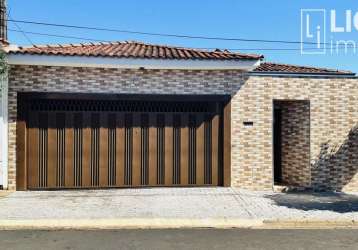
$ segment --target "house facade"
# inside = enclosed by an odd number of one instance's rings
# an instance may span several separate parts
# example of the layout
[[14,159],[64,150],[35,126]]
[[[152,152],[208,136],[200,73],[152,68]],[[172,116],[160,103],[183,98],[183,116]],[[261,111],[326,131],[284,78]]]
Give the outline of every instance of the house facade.
[[36,190],[85,188],[183,186],[229,186],[257,190],[273,190],[274,184],[323,190],[358,191],[358,80],[352,72],[263,62],[263,56],[219,51],[202,51],[193,49],[131,42],[115,42],[111,43],[58,45],[19,47],[3,43],[9,66],[7,77],[3,77],[2,88],[1,136],[2,140],[2,187],[12,190]]

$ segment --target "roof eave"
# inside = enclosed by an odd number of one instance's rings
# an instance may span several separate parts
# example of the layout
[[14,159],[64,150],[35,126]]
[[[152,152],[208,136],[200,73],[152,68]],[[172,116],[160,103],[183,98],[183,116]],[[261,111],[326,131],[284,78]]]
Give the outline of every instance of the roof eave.
[[347,73],[341,72],[310,72],[312,73],[306,72],[291,72],[273,71],[250,71],[249,73],[252,75],[287,75],[285,76],[290,75],[301,76],[299,75],[306,76],[331,76],[350,77],[356,77],[356,73],[351,72]]
[[151,69],[177,69],[200,70],[235,70],[250,71],[255,69],[260,63],[260,59],[221,60],[208,60],[188,59],[184,60],[172,59],[166,59],[124,58],[92,56],[73,56],[51,55],[34,55],[14,53],[8,53],[8,63],[11,65],[25,65],[48,66],[86,67],[113,68],[132,68],[136,69],[140,68]]

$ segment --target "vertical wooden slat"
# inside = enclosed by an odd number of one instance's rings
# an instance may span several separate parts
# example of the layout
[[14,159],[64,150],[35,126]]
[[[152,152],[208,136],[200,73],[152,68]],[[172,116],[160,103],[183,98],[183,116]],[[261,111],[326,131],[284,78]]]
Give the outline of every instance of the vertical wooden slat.
[[124,163],[125,155],[125,141],[124,114],[122,113],[117,113],[116,118],[116,186],[123,186],[124,184],[124,167],[125,161]]
[[142,114],[141,117],[141,185],[148,185],[149,181],[149,118],[148,114]]
[[56,187],[57,167],[57,143],[56,114],[55,112],[49,112],[48,115],[48,158],[47,156],[48,164],[48,172],[47,170],[48,186],[49,188],[53,188]]
[[170,113],[166,113],[165,116],[165,185],[168,186],[173,184],[173,115]]
[[196,117],[194,114],[190,114],[189,117],[189,133],[188,137],[189,143],[188,147],[189,157],[189,169],[188,174],[189,172],[188,180],[190,185],[192,185],[196,183],[196,135]]
[[39,115],[39,145],[40,145],[39,150],[39,187],[44,188],[48,187],[47,186],[47,174],[48,164],[47,166],[48,160],[47,161],[48,155],[48,113],[44,112],[40,112]]
[[99,148],[99,186],[104,187],[108,186],[108,113],[103,111],[100,115],[100,136],[99,141],[100,139]]
[[181,160],[181,168],[180,172],[181,178],[180,176],[181,183],[179,184],[184,185],[188,185],[188,181],[189,165],[188,166],[189,159],[189,155],[188,157],[189,151],[189,138],[188,140],[189,133],[188,124],[189,126],[189,121],[188,114],[182,114],[181,117],[181,150],[180,148],[181,156],[180,154]]
[[133,146],[133,128],[132,130],[133,124],[133,118],[132,114],[125,113],[127,114],[124,115],[125,119],[125,166],[124,177],[125,175],[124,181],[125,179],[124,184],[127,185],[132,185],[132,172]]
[[212,134],[212,117],[208,114],[205,115],[204,132],[204,155],[205,153],[204,162],[204,184],[209,185],[207,184],[212,184]]
[[109,185],[111,186],[115,186],[116,180],[116,129],[116,114],[111,112],[108,116],[108,134],[109,138],[108,139],[108,154],[109,160],[108,158],[109,172]]
[[74,185],[74,171],[73,167],[74,155],[74,136],[73,117],[73,113],[69,112],[67,113],[66,114],[66,120],[65,125],[66,123],[65,136],[65,187],[73,187]]
[[222,130],[223,136],[223,184],[226,188],[227,187],[231,186],[231,103],[229,100],[229,102],[225,104],[223,112],[223,126]]
[[[101,106],[101,110],[97,110],[94,118],[92,112],[76,108],[71,111],[42,110],[45,118],[45,123],[39,121],[38,111],[29,113],[28,124],[24,124],[26,134],[25,161],[28,165],[27,170],[28,187],[37,188],[42,187],[47,188],[60,187],[73,188],[77,182],[78,187],[89,187],[93,185],[101,187],[130,185],[135,186],[148,185],[152,186],[161,185],[171,186],[176,185],[230,185],[230,146],[230,103],[223,105],[224,109],[218,110],[210,117],[204,112],[212,112],[211,106],[198,109],[189,105],[183,105],[174,103],[169,105],[180,105],[176,107],[169,107],[167,102],[162,106],[155,104],[150,109],[138,102],[138,107],[131,108],[135,103],[125,106],[119,106],[115,104],[109,108]],[[126,120],[125,113],[129,116],[128,130],[125,129]],[[39,186],[39,178],[41,174],[48,178],[41,178],[43,186]],[[81,119],[75,119],[74,112],[80,115]],[[79,173],[80,178],[75,179],[74,173]],[[65,118],[57,119],[59,114],[63,114]],[[84,142],[75,144],[75,139]],[[44,159],[44,163],[40,163],[40,156]],[[143,125],[148,123],[149,117],[149,128]],[[40,173],[38,165],[43,166]],[[58,119],[65,123],[60,125]],[[104,102],[98,105],[108,105]],[[86,108],[87,102],[82,104]],[[63,105],[68,105],[65,100]],[[39,138],[43,140],[41,145]],[[58,166],[64,166],[64,170]],[[112,128],[110,132],[108,125]]]
[[165,139],[165,115],[162,113],[158,114],[157,115],[157,165],[157,184],[160,185],[164,185],[165,183]]
[[212,123],[212,153],[211,151],[212,159],[212,184],[213,186],[217,186],[218,184],[218,173],[219,149],[219,116],[220,115],[216,114],[213,116]]
[[37,188],[39,180],[38,179],[39,155],[39,128],[38,113],[36,112],[31,112],[29,115],[28,141],[27,147],[28,149],[28,187],[31,188]]
[[57,137],[57,186],[60,187],[64,187],[65,185],[65,143],[66,139],[65,130],[65,123],[66,117],[65,113],[57,113],[56,116]]
[[181,139],[180,141],[181,116],[178,114],[174,114],[173,119],[173,184],[176,185],[180,185],[180,179],[181,157]]
[[92,113],[91,116],[91,185],[94,186],[98,186],[99,184],[99,165],[100,165],[99,161],[99,157],[100,151],[99,153],[100,133],[100,114],[98,113]]
[[157,117],[156,113],[150,113],[149,116],[149,186],[153,186],[157,184]]
[[82,185],[82,157],[83,137],[82,132],[83,116],[83,112],[76,112],[73,119],[74,125],[74,155],[74,173],[75,181],[74,185],[77,187],[81,187]]
[[84,112],[83,115],[83,124],[82,128],[83,134],[83,140],[82,159],[82,186],[85,187],[90,187],[91,185],[91,113],[89,112]]
[[134,113],[133,116],[133,151],[132,172],[132,185],[135,186],[140,186],[141,184],[141,114],[139,113]]
[[196,140],[196,184],[199,185],[203,185],[204,183],[204,159],[205,155],[204,144],[204,118],[203,114],[197,114],[196,117],[197,117]]

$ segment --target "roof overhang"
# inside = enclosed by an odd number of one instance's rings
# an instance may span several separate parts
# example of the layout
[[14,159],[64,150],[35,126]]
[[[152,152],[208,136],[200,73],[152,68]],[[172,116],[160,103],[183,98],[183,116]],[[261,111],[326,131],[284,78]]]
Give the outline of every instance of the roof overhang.
[[143,69],[175,69],[198,70],[233,70],[250,71],[259,66],[260,60],[216,60],[186,60],[164,59],[150,59],[128,58],[101,57],[79,56],[42,55],[14,54],[10,53],[8,56],[8,63],[11,65],[25,65],[48,66],[84,67],[109,68]]
[[261,72],[254,71],[246,73],[249,74],[251,76],[268,76],[272,77],[276,76],[289,77],[323,77],[342,78],[357,78],[356,74],[354,73],[333,73],[328,72],[314,73],[308,73],[288,72]]

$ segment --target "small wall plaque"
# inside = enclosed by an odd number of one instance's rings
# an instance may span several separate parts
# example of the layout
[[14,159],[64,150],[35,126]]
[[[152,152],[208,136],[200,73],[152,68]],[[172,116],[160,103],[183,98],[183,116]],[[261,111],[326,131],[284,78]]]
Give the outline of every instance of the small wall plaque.
[[252,126],[255,124],[251,121],[246,121],[242,123],[244,124],[242,125],[247,126]]

